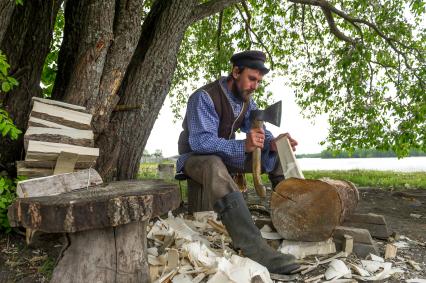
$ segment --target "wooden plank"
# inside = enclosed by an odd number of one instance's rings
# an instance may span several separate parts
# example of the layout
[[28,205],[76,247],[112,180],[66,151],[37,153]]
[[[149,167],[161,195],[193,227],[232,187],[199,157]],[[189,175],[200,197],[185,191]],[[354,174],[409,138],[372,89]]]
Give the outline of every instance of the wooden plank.
[[59,156],[58,157],[54,171],[54,175],[62,174],[67,173],[72,173],[74,170],[75,165],[78,158],[78,154],[66,152],[60,152]]
[[99,149],[97,148],[85,147],[73,145],[64,144],[60,143],[56,143],[37,141],[30,140],[28,143],[28,147],[26,157],[26,159],[47,160],[56,161],[60,152],[63,151],[79,154],[77,162],[91,162],[95,161],[99,155]]
[[[360,258],[364,258],[371,253],[377,255],[379,254],[379,251],[376,245],[361,243],[354,242],[353,245],[353,252],[356,256]],[[338,250],[342,250],[343,248],[343,241],[340,239],[334,239],[334,241],[336,245],[336,249]]]
[[91,129],[90,123],[93,115],[85,113],[60,107],[53,105],[42,103],[34,100],[33,110],[32,108],[31,116],[37,118],[60,124],[78,129],[87,130]]
[[33,97],[32,100],[51,105],[53,105],[69,109],[77,111],[84,113],[89,113],[89,112],[85,107],[77,105],[67,103],[50,99],[46,99],[37,97]]
[[[26,159],[28,160],[16,161],[17,166],[19,166],[29,168],[45,168],[49,169],[54,170],[55,166],[56,166],[57,160],[44,160]],[[95,166],[95,161],[89,162],[79,162],[77,161],[74,168],[77,169],[87,169]],[[50,174],[51,175],[54,173]]]
[[17,162],[17,175],[20,176],[25,176],[29,178],[36,178],[48,176],[53,174],[53,169],[45,168],[29,168],[25,167],[22,163]]
[[152,216],[159,216],[179,207],[181,201],[179,189],[177,185],[158,180],[137,180],[132,181],[121,181],[95,187],[90,190],[83,189],[63,194],[44,197],[18,198],[9,208],[8,215],[9,221],[13,227],[21,226],[42,231],[55,233],[80,231],[121,225],[133,222],[148,220]]
[[391,258],[395,258],[397,253],[397,247],[394,245],[390,243],[386,244],[385,250],[385,254],[384,258],[387,259]]
[[386,223],[385,219],[383,215],[381,215],[370,213],[367,214],[353,213],[346,218],[345,221],[353,223],[362,223],[377,224],[381,224],[386,225]]
[[92,169],[86,169],[78,172],[50,176],[18,182],[16,190],[18,197],[27,197],[50,196],[72,191],[90,186],[102,184],[102,179],[96,170]]
[[353,222],[345,221],[345,222],[341,224],[344,226],[358,228],[363,229],[367,229],[370,233],[371,236],[375,238],[387,240],[390,235],[390,232],[387,226],[388,225],[367,223]]
[[368,230],[350,227],[341,226],[337,226],[334,231],[333,234],[333,238],[338,239],[344,240],[344,235],[347,235],[352,236],[355,243],[373,244],[375,243],[370,234]]
[[304,176],[299,166],[294,153],[289,142],[288,138],[284,136],[276,140],[275,140],[280,161],[285,178],[287,179],[292,177],[297,178],[304,179]]
[[69,128],[70,129],[61,129],[38,127],[29,127],[26,132],[24,136],[24,146],[27,151],[29,140],[41,141],[57,143],[61,143],[80,146],[89,147],[94,147],[94,133],[90,130],[81,130]]
[[28,123],[28,127],[44,127],[48,128],[67,129],[73,129],[75,128],[65,126],[63,125],[52,122],[34,117],[30,116]]

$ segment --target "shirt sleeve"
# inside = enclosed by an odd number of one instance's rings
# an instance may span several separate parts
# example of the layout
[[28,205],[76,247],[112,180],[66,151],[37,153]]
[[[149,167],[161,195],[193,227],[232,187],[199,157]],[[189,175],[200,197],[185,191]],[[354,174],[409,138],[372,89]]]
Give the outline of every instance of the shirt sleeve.
[[193,152],[197,154],[215,154],[222,158],[225,164],[238,168],[244,168],[245,150],[245,140],[227,140],[218,136],[219,122],[220,121],[215,109],[213,102],[208,94],[203,91],[198,91],[191,96],[188,102],[187,111],[187,123],[189,134],[189,143]]

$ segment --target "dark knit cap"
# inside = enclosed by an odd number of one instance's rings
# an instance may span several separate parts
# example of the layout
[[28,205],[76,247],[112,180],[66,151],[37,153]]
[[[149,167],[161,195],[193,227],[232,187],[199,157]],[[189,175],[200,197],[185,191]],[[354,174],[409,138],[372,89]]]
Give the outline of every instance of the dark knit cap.
[[234,54],[230,59],[234,66],[243,67],[247,67],[252,69],[256,69],[260,70],[263,74],[267,74],[269,71],[269,69],[265,67],[266,55],[261,51],[251,50],[247,50],[249,51],[245,51]]

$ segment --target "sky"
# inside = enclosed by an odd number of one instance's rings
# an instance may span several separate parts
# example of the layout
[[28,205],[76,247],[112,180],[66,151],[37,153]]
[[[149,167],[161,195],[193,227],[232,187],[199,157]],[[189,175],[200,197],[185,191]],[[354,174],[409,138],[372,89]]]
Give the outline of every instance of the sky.
[[[293,90],[284,86],[284,78],[275,78],[268,88],[273,94],[273,98],[277,101],[282,100],[282,115],[281,126],[279,127],[266,123],[266,128],[272,132],[276,137],[281,133],[289,132],[291,136],[297,140],[299,144],[295,153],[301,154],[308,153],[318,153],[324,148],[318,143],[326,138],[328,130],[328,124],[326,116],[317,117],[314,121],[303,119],[300,108],[295,102],[295,96]],[[164,157],[169,157],[177,155],[177,143],[179,135],[182,129],[182,119],[173,124],[173,114],[170,107],[170,98],[167,97],[152,130],[145,149],[152,154],[157,150],[161,150]],[[245,133],[237,134],[237,139],[245,139]],[[182,114],[184,114],[185,109],[182,109]]]

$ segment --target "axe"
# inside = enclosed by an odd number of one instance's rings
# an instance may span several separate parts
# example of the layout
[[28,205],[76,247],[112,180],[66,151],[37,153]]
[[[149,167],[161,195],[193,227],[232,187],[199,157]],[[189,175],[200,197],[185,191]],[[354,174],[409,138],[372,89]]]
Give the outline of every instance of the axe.
[[[281,120],[281,116],[282,102],[280,101],[276,103],[263,110],[255,110],[250,113],[251,128],[262,128],[264,122],[268,122],[279,127]],[[252,154],[252,168],[253,180],[256,192],[259,197],[266,197],[266,187],[262,184],[260,175],[261,175],[261,148],[256,148]]]

